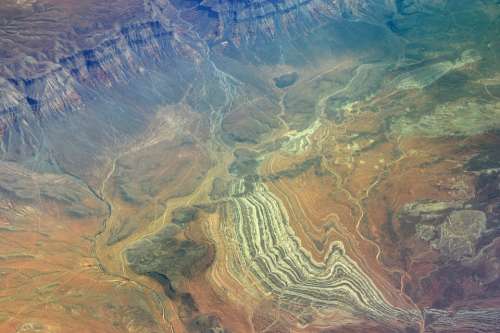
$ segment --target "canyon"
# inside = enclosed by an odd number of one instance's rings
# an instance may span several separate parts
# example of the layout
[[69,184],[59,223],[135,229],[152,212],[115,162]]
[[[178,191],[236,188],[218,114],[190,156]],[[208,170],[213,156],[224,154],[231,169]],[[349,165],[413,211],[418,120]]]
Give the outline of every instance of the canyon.
[[4,0],[0,7],[0,332],[495,332],[500,325],[500,43],[500,3],[495,0],[203,0],[114,0],[109,2],[65,0]]

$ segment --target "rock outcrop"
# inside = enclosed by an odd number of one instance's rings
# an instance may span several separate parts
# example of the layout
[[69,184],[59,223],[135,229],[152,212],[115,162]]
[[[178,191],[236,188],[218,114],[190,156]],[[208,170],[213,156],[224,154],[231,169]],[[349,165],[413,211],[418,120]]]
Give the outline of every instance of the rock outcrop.
[[88,97],[81,90],[81,86],[99,90],[99,85],[109,86],[119,82],[126,82],[133,74],[139,74],[153,63],[161,62],[175,54],[192,58],[205,47],[200,45],[224,42],[238,45],[256,42],[260,38],[272,38],[284,34],[291,36],[299,32],[309,31],[329,18],[363,19],[383,22],[383,17],[390,13],[390,4],[376,1],[333,1],[317,0],[295,1],[196,1],[188,2],[160,0],[119,0],[112,10],[97,1],[80,4],[76,1],[68,1],[60,9],[54,0],[20,3],[11,1],[0,10],[0,41],[2,45],[0,56],[0,124],[4,129],[20,121],[78,109]]

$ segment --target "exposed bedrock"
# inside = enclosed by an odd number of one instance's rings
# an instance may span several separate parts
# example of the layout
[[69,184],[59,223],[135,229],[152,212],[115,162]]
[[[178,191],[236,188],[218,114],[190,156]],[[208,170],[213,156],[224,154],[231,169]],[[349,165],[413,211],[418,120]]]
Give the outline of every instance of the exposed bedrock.
[[[423,262],[432,264],[432,268],[423,265],[409,270],[412,277],[404,291],[424,309],[425,325],[429,332],[495,332],[498,325],[498,311],[495,307],[499,291],[498,253],[499,246],[497,238],[500,233],[499,223],[500,211],[500,180],[498,172],[488,169],[476,179],[475,197],[466,201],[419,201],[405,205],[398,215],[401,225],[401,235],[407,240],[402,251],[410,254],[428,252]],[[417,242],[410,241],[410,237],[415,238]],[[433,251],[427,251],[429,246]]]
[[433,309],[428,309],[424,312],[425,314],[426,326],[429,332],[477,332],[479,333],[496,332],[500,326],[500,312],[498,308],[485,308],[483,309],[461,309],[455,312]]
[[[221,307],[227,302],[231,307],[231,293],[261,295],[267,302],[271,297],[273,310],[305,327],[323,314],[335,330],[346,322],[382,328],[382,332],[422,332],[424,322],[429,331],[463,330],[494,331],[499,324],[496,304],[482,304],[481,295],[500,296],[496,240],[500,236],[498,144],[481,148],[465,167],[479,176],[476,201],[417,201],[400,211],[401,237],[428,266],[412,270],[409,264],[390,276],[392,287],[401,294],[401,306],[381,287],[386,282],[364,272],[360,259],[349,252],[355,245],[318,237],[318,255],[314,258],[293,221],[285,203],[266,186],[267,182],[285,182],[311,169],[310,178],[326,173],[330,158],[339,191],[370,166],[366,179],[395,167],[403,169],[407,159],[416,158],[405,140],[410,134],[443,139],[443,131],[459,138],[482,134],[498,127],[497,78],[478,80],[496,56],[494,21],[496,12],[487,10],[494,0],[455,1],[451,0],[231,0],[115,0],[111,11],[103,0],[41,0],[32,2],[5,0],[9,5],[5,15],[0,8],[0,154],[3,160],[20,162],[25,170],[6,162],[0,165],[0,197],[33,204],[49,203],[74,220],[96,219],[110,213],[102,244],[104,264],[119,274],[146,275],[162,285],[164,293],[186,314],[185,327],[196,332],[223,331],[222,324],[213,314],[198,313],[196,301],[203,311],[214,301],[194,284],[205,283],[216,295],[219,282],[232,278],[242,289],[229,290],[213,302],[225,325],[237,311],[247,318],[260,310],[248,312]],[[453,98],[467,88],[474,100],[462,103],[433,100],[438,107],[417,116],[406,105],[411,97],[421,112],[428,93]],[[446,78],[453,89],[457,86],[451,75],[461,71],[479,72],[474,88],[464,85],[454,94],[436,88]],[[216,247],[220,244],[224,276],[217,280],[208,269],[215,257],[214,247],[198,234],[208,230]],[[368,197],[345,189],[360,211],[386,175],[381,173],[379,179],[360,189]],[[194,234],[189,233],[206,212],[191,208],[199,203],[221,207],[221,221],[213,211]],[[398,137],[394,150],[394,163],[387,164],[384,143]],[[360,160],[365,152],[379,145],[381,156]],[[478,45],[467,40],[475,28],[482,37]],[[171,221],[167,225],[163,213],[167,206],[173,209]],[[204,197],[211,179],[215,176],[208,204]],[[341,132],[352,135],[345,152]],[[284,157],[300,160],[281,169]],[[384,270],[384,262],[373,262],[373,272]],[[349,176],[342,165],[343,153],[349,161]],[[367,109],[373,109],[369,118],[355,119]],[[303,212],[315,222],[323,222],[320,216]],[[368,128],[384,121],[376,135]],[[338,214],[338,226],[352,222]],[[7,201],[5,216],[15,216]],[[384,88],[395,90],[395,95],[384,96]],[[463,19],[481,12],[470,24]],[[115,259],[116,253],[123,254],[124,263]],[[386,127],[392,131],[386,136],[381,134]],[[259,167],[270,169],[260,176]],[[277,160],[265,160],[272,152]],[[488,93],[493,102],[482,101]],[[473,11],[479,2],[486,7]]]
[[262,287],[274,296],[281,309],[297,316],[306,309],[324,312],[342,310],[352,314],[356,317],[374,321],[392,327],[417,327],[420,316],[419,311],[397,308],[389,304],[371,280],[349,256],[341,242],[334,242],[322,261],[315,261],[309,252],[301,246],[301,242],[290,225],[287,213],[279,199],[262,183],[253,183],[251,189],[247,188],[246,182],[242,180],[231,184],[231,194],[227,204],[230,212],[224,222],[227,229],[232,229],[238,240],[240,253],[232,254],[245,264]]
[[356,19],[377,22],[383,22],[384,18],[392,13],[393,8],[390,1],[378,1],[340,0],[336,1],[314,0],[282,0],[274,1],[268,0],[250,1],[246,0],[232,1],[217,1],[207,0],[201,1],[183,16],[187,18],[192,17],[206,16],[213,30],[198,26],[200,33],[214,35],[222,39],[231,41],[237,45],[251,43],[258,38],[272,38],[278,35],[286,35],[292,38],[296,32],[304,33],[311,30],[320,23],[332,18]]
[[451,259],[458,260],[475,255],[477,242],[486,230],[486,224],[487,218],[485,213],[479,210],[463,209],[463,203],[457,202],[443,202],[441,203],[430,203],[407,206],[404,211],[408,214],[406,218],[402,216],[404,223],[416,218],[418,221],[415,225],[407,226],[405,228],[415,228],[415,232],[418,238],[431,243],[432,247],[440,250],[443,255]]
[[[69,1],[59,8],[55,0],[42,0],[27,4],[21,4],[8,0],[0,15],[6,18],[0,22],[0,40],[2,47],[0,54],[0,123],[3,127],[11,125],[19,119],[30,119],[32,114],[43,115],[77,109],[86,103],[87,98],[80,90],[80,86],[96,88],[96,84],[109,85],[130,80],[134,74],[140,74],[153,63],[160,63],[172,57],[172,52],[196,64],[206,54],[207,46],[230,43],[225,53],[234,54],[234,47],[244,46],[251,54],[253,46],[268,54],[263,44],[270,40],[279,40],[273,52],[277,54],[297,52],[294,45],[285,41],[310,34],[319,27],[338,20],[343,22],[328,32],[328,40],[334,39],[337,32],[348,33],[351,40],[359,39],[350,46],[346,41],[336,41],[336,48],[357,47],[366,30],[346,24],[351,21],[376,26],[385,31],[387,22],[397,35],[405,28],[400,25],[412,24],[431,12],[441,13],[449,1],[399,1],[349,0],[327,1],[323,0],[231,1],[120,0],[110,9],[98,1],[91,1],[80,6],[75,0]],[[264,58],[270,55],[252,55],[253,59]],[[371,36],[376,39],[380,42],[382,36]],[[385,49],[390,50],[394,45]]]
[[109,85],[119,82],[125,82],[135,73],[142,71],[152,63],[161,62],[167,53],[172,53],[173,46],[170,32],[165,29],[158,21],[149,21],[130,24],[116,31],[107,39],[92,48],[81,50],[72,55],[59,58],[53,62],[46,61],[42,63],[33,59],[33,63],[25,64],[26,74],[16,68],[4,67],[4,74],[6,78],[2,80],[1,108],[2,122],[9,124],[14,122],[19,118],[28,118],[20,115],[33,113],[41,115],[48,115],[52,113],[78,109],[82,107],[83,99],[81,86],[91,88],[100,85]]
[[405,237],[414,235],[421,240],[430,244],[432,248],[439,250],[441,254],[446,260],[460,262],[474,259],[476,255],[481,254],[481,249],[490,244],[500,232],[498,224],[500,213],[499,203],[500,179],[497,172],[488,171],[478,178],[476,186],[477,194],[475,198],[467,201],[420,201],[405,205],[399,213],[399,219],[401,223],[401,231]]
[[[117,12],[108,10],[95,0],[80,6],[70,0],[61,10],[57,10],[52,0],[40,0],[40,6],[20,6],[11,1],[13,9],[6,10],[6,14],[19,18],[3,20],[0,25],[0,41],[6,46],[0,53],[0,126],[2,137],[1,153],[4,158],[26,161],[35,165],[36,169],[60,169],[83,177],[82,170],[100,165],[107,160],[99,154],[119,142],[124,142],[144,129],[158,105],[176,103],[184,96],[193,109],[219,113],[225,140],[254,142],[280,125],[275,114],[265,113],[270,108],[277,109],[276,101],[260,103],[252,112],[232,112],[226,116],[220,105],[231,106],[230,101],[238,92],[234,86],[242,83],[234,77],[244,76],[245,87],[254,86],[262,90],[263,82],[248,70],[243,74],[235,62],[239,56],[245,56],[247,48],[231,53],[232,48],[212,50],[222,45],[213,42],[222,40],[223,35],[202,36],[195,30],[206,26],[205,22],[193,18],[189,11],[195,10],[197,14],[218,10],[225,14],[207,16],[219,26],[239,32],[231,35],[232,45],[248,33],[255,37],[264,30],[269,19],[286,21],[287,30],[307,20],[302,17],[350,19],[339,14],[352,7],[354,12],[364,12],[358,3],[330,3],[325,10],[325,1],[247,3],[243,2],[184,2],[163,0],[139,1],[120,1]],[[332,36],[330,42],[339,41],[338,51],[311,38],[307,43],[319,46],[310,52],[312,57],[344,52],[349,47],[348,40],[360,31],[368,31],[365,26],[344,37],[331,33],[343,27],[340,23],[322,30],[319,37]],[[274,37],[272,45],[256,37],[255,42],[262,45],[248,57],[263,63],[277,62],[273,53],[276,48],[295,49],[296,45],[281,41],[284,31],[279,31]],[[241,22],[251,23],[258,31],[251,32],[241,28],[228,16],[235,11],[249,17]],[[315,27],[323,24],[323,20],[314,20]],[[263,10],[267,14],[263,16],[255,14]],[[58,117],[57,126],[51,120]],[[55,18],[46,22],[45,17]],[[297,26],[297,33],[303,27]],[[72,119],[67,121],[69,112]]]
[[2,161],[0,163],[0,201],[2,204],[0,207],[0,213],[15,222],[23,216],[17,213],[11,204],[5,204],[5,202],[16,202],[21,205],[37,207],[42,207],[45,205],[59,205],[64,208],[60,210],[60,214],[72,219],[104,218],[106,209],[104,205],[84,183],[66,175],[43,173],[36,173],[15,163]]

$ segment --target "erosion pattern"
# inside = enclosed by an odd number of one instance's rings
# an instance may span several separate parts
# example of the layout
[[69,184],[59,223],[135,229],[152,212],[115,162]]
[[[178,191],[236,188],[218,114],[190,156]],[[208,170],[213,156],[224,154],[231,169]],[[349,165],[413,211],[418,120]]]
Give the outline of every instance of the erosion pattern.
[[500,4],[494,0],[399,0],[277,1],[117,0],[113,2],[64,0],[5,0],[0,6],[0,313],[0,332],[497,332],[500,325],[500,122]]
[[417,314],[391,307],[370,280],[346,254],[342,242],[333,242],[321,263],[313,259],[308,251],[303,248],[288,221],[288,217],[279,200],[262,184],[256,183],[250,192],[241,181],[230,194],[233,198],[231,202],[234,215],[227,223],[235,225],[243,263],[255,276],[263,286],[277,296],[281,306],[290,311],[310,307],[310,311],[317,309],[340,309],[375,320],[396,320],[410,323],[417,319]]

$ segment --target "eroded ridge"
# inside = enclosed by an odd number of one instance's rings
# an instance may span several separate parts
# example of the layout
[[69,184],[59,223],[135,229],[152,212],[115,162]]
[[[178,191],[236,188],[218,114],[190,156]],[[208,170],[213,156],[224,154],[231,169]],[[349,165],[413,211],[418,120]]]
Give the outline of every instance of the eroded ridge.
[[311,310],[326,313],[339,310],[348,312],[357,317],[363,317],[382,323],[400,323],[405,325],[419,321],[419,314],[415,311],[397,308],[389,304],[371,280],[346,253],[341,241],[334,242],[321,262],[314,260],[309,252],[301,246],[301,242],[290,225],[287,213],[279,199],[261,182],[250,182],[242,179],[232,184],[227,204],[229,208],[224,223],[233,226],[235,235],[240,251],[238,260],[244,263],[254,277],[264,289],[275,297],[281,309],[296,315],[307,307]]
[[454,313],[445,310],[431,309],[427,309],[425,312],[426,320],[433,331],[445,332],[462,331],[466,330],[472,332],[493,332],[497,331],[500,324],[500,311],[495,308],[484,308],[486,309],[466,310],[459,310]]

